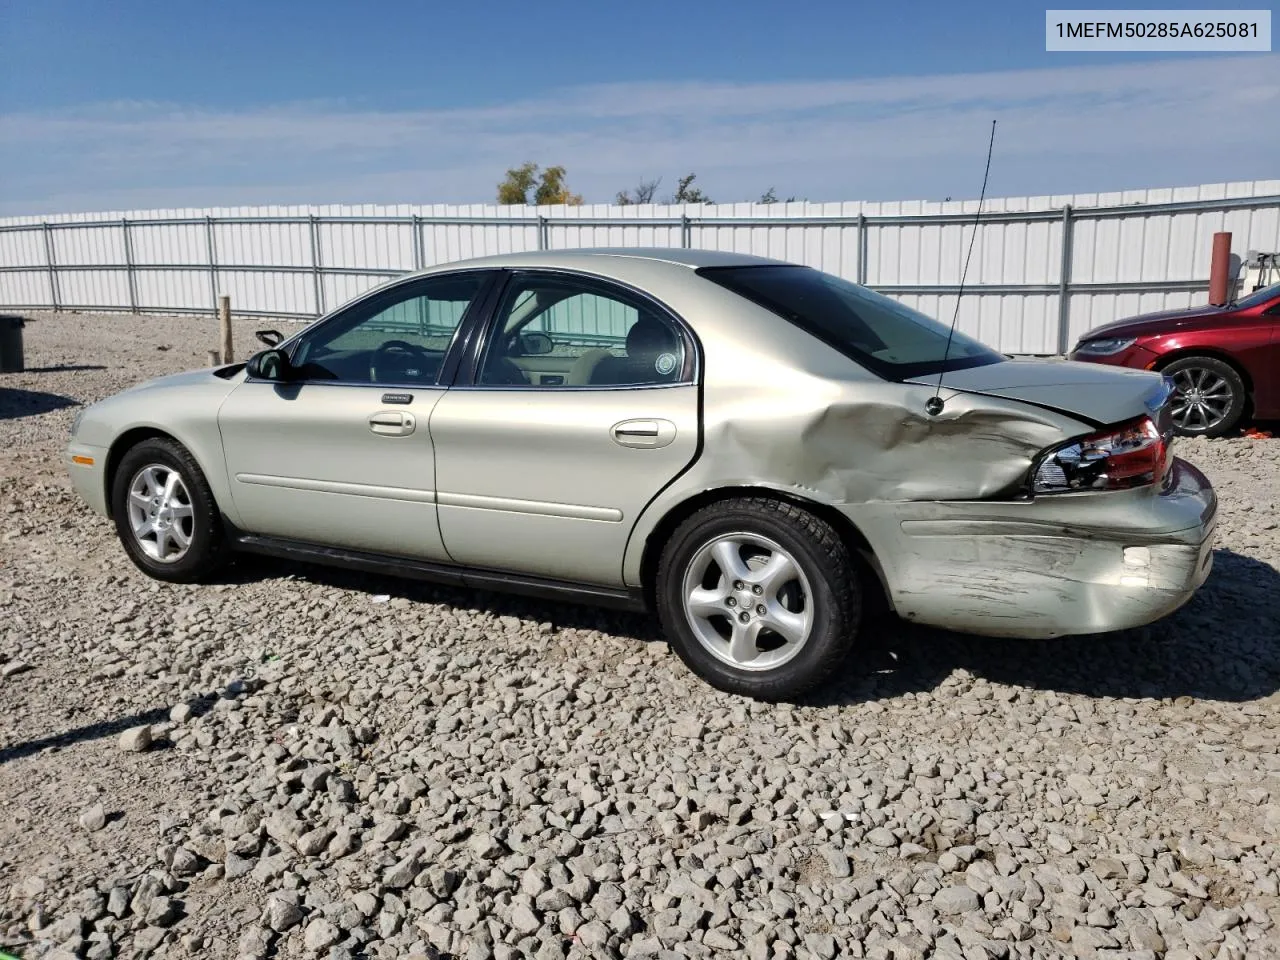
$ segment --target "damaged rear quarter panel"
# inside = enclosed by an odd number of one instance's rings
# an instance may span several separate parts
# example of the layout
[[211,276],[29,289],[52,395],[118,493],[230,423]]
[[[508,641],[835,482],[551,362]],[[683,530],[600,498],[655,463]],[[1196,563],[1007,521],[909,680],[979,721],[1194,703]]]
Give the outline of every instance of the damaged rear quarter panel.
[[[925,402],[936,393],[931,385],[883,381],[839,353],[754,304],[735,297],[731,322],[699,321],[696,326],[705,354],[701,454],[688,470],[654,500],[639,519],[624,560],[625,582],[639,584],[644,545],[663,517],[685,500],[722,487],[770,489],[834,507],[882,502],[980,500],[1020,489],[1035,457],[1046,448],[1091,429],[1076,419],[1011,399],[944,390],[945,407],[937,418],[925,413]],[[720,296],[708,295],[709,304],[694,297],[672,306],[693,318],[725,314]]]

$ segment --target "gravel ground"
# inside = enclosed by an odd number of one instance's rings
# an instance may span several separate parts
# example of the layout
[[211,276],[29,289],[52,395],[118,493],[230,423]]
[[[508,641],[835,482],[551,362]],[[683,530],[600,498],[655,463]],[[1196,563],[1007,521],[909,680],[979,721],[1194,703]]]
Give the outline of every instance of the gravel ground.
[[[685,671],[646,618],[271,562],[241,561],[221,584],[193,587],[152,583],[128,564],[110,526],[73,497],[59,459],[75,407],[149,376],[201,365],[215,337],[211,320],[41,314],[26,329],[28,372],[0,377],[0,946],[23,957],[581,957],[916,958],[1105,957],[1230,958],[1280,956],[1280,534],[1280,440],[1181,442],[1179,451],[1209,473],[1223,499],[1220,547],[1211,581],[1185,609],[1162,623],[1121,635],[1043,642],[982,640],[890,623],[877,628],[845,681],[805,705],[764,705],[717,694]],[[236,329],[241,350],[250,345],[248,322]]]

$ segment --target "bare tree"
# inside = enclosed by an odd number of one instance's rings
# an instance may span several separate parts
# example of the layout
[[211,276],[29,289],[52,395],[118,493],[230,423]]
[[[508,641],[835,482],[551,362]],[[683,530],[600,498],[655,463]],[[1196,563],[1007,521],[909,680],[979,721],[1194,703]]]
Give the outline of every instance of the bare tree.
[[653,203],[657,189],[661,182],[661,177],[653,180],[647,180],[641,179],[637,186],[630,191],[618,191],[614,202],[618,205],[625,205]]

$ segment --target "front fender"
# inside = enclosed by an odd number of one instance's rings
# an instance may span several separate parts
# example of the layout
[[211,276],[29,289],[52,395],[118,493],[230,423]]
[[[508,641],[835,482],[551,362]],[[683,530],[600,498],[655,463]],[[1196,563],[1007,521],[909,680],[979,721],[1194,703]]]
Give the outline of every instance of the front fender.
[[149,436],[167,436],[180,443],[189,451],[203,472],[221,512],[234,524],[239,523],[227,476],[218,419],[221,404],[242,378],[239,374],[229,380],[214,376],[209,370],[160,379],[120,393],[92,405],[84,410],[70,443],[106,451],[106,464],[101,473],[103,503],[109,512],[112,475],[122,453],[135,443]]

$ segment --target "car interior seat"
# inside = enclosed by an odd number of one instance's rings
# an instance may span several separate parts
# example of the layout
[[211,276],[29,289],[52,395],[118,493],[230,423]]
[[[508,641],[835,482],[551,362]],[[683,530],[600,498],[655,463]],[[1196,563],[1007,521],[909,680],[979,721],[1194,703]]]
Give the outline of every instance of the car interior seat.
[[641,314],[626,335],[626,357],[610,356],[599,361],[591,375],[590,384],[611,385],[666,382],[675,380],[680,373],[682,351],[678,338],[669,325],[651,314]]
[[604,348],[592,348],[583,353],[573,364],[566,377],[566,384],[573,386],[589,385],[595,382],[594,378],[596,369],[600,362],[614,355]]

